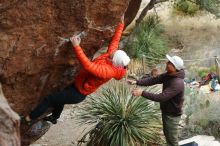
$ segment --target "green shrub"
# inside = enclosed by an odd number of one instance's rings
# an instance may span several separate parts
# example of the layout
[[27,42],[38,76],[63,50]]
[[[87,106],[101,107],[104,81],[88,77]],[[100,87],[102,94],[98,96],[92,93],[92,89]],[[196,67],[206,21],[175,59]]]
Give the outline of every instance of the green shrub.
[[209,70],[207,69],[203,69],[198,71],[198,76],[201,78],[205,77],[209,72]]
[[207,94],[199,94],[195,89],[187,88],[186,87],[184,106],[184,113],[186,116],[185,122],[186,124],[185,129],[189,129],[186,131],[191,132],[187,135],[194,135],[201,134],[217,136],[218,137],[219,132],[216,132],[216,126],[219,127],[220,125],[220,107],[218,102],[217,94],[216,97],[212,97],[215,95],[208,96]]
[[199,11],[199,6],[193,3],[191,3],[190,5],[189,3],[188,10],[188,14],[193,16],[194,15]]
[[209,68],[206,68],[198,69],[197,73],[198,71],[198,75],[201,79],[206,76],[211,72],[215,72],[215,67],[213,66]]
[[162,127],[160,119],[160,111],[157,106],[145,99],[140,97],[133,97],[131,94],[131,90],[129,86],[124,84],[114,83],[103,89],[100,94],[96,94],[88,98],[88,102],[84,104],[79,114],[79,117],[82,123],[86,122],[95,125],[95,126],[83,136],[82,141],[89,137],[87,144],[89,146],[141,146],[146,145],[149,143],[153,143],[157,144],[163,141],[159,133]]
[[178,0],[174,2],[173,9],[175,13],[179,14],[190,15],[194,15],[200,10],[205,10],[216,16],[218,19],[220,16],[220,1],[218,0]]
[[129,55],[134,58],[142,58],[144,54],[145,58],[146,56],[146,61],[148,65],[148,66],[152,66],[159,62],[159,59],[164,58],[165,54],[166,54],[168,49],[167,46],[167,40],[163,37],[162,36],[163,31],[162,25],[160,25],[158,17],[154,15],[149,15],[146,20],[139,24],[140,25],[136,27],[133,32],[130,36],[128,41],[125,47],[126,53],[127,51]]
[[173,6],[174,12],[181,13],[185,15],[192,15],[192,16],[196,14],[199,10],[199,6],[195,3],[187,0],[179,0],[175,3],[174,4],[174,8]]
[[200,7],[200,9],[203,9],[213,14],[217,17],[219,18],[220,16],[220,1],[218,0],[194,0],[196,1],[196,5],[197,3]]

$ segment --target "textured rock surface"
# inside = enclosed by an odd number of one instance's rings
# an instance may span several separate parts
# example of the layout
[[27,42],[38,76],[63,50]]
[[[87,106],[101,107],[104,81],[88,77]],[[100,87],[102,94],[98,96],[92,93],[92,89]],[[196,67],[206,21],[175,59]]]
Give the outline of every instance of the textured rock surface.
[[[70,44],[62,45],[58,37],[69,37],[79,31],[85,30],[87,37],[81,41],[87,55],[91,57],[98,48],[99,46],[99,41],[103,39],[109,39],[111,36],[115,25],[119,22],[121,15],[126,8],[127,4],[126,0],[119,1],[117,0],[110,1],[79,0],[75,1],[71,0],[66,0],[62,1],[57,0],[41,1],[19,1],[16,3],[11,0],[11,6],[1,13],[0,30],[0,60],[2,76],[5,80],[3,87],[4,92],[12,108],[17,112],[21,114],[27,113],[36,103],[39,97],[48,93],[54,89],[62,87],[65,84],[72,81],[73,77],[79,66],[71,50]],[[1,5],[10,5],[10,1],[6,1]]]
[[20,140],[19,123],[19,116],[10,108],[6,99],[3,94],[2,89],[1,83],[0,85],[0,146],[20,146]]
[[[84,49],[87,56],[91,57],[98,49],[100,43],[103,39],[107,41],[111,38],[114,28],[119,21],[121,16],[128,6],[128,0],[61,0],[48,0],[44,1],[35,0],[31,1],[25,0],[1,0],[0,5],[0,75],[4,93],[12,109],[21,115],[25,115],[33,109],[41,99],[41,98],[49,93],[60,89],[71,83],[76,72],[79,70],[80,66],[71,50],[71,44],[60,41],[59,37],[69,37],[75,33],[82,31],[85,31],[87,35],[82,41],[81,45]],[[128,10],[127,16],[132,16],[126,19],[126,22],[130,22],[134,14],[136,11]],[[29,138],[27,137],[22,137],[22,140],[27,142]]]

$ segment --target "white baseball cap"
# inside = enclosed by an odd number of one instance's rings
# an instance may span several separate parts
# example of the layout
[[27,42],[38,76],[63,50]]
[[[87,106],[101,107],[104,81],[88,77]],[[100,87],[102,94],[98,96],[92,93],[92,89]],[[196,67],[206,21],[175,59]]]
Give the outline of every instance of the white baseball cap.
[[177,70],[180,70],[185,68],[184,65],[184,63],[182,59],[178,56],[172,56],[172,57],[167,54],[166,56],[169,61],[174,65]]
[[112,61],[115,66],[122,66],[123,67],[128,65],[130,61],[130,59],[128,55],[122,50],[118,50],[114,52],[113,56]]

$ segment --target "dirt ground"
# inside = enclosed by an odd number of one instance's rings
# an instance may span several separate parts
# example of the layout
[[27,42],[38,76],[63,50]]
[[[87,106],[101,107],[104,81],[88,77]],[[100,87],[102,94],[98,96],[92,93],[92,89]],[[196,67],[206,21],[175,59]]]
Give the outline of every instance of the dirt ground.
[[66,106],[57,124],[51,126],[50,130],[42,137],[37,141],[33,144],[30,146],[77,146],[77,141],[82,137],[84,132],[88,129],[88,125],[80,125],[77,121],[75,115],[76,109],[77,111],[76,106],[72,105],[67,105],[69,106]]

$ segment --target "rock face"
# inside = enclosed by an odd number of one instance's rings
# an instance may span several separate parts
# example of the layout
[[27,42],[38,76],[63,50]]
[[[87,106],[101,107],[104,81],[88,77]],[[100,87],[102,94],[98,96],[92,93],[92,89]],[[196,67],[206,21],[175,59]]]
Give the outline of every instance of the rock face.
[[9,106],[7,101],[3,94],[2,89],[1,83],[0,85],[0,121],[0,146],[20,146],[20,142],[19,117]]
[[0,35],[0,59],[2,78],[4,78],[3,86],[3,90],[12,108],[20,114],[27,114],[30,110],[36,104],[40,97],[47,94],[52,91],[64,86],[73,80],[74,74],[79,70],[79,63],[75,58],[69,43],[63,44],[58,37],[69,37],[78,32],[85,31],[87,35],[85,39],[82,40],[82,46],[85,50],[86,54],[90,57],[96,52],[99,47],[99,42],[103,39],[109,39],[112,35],[114,28],[118,23],[123,12],[127,6],[127,0],[117,1],[119,0],[114,0],[110,2],[106,0],[99,1],[89,0],[63,0],[62,2],[58,0],[38,1],[37,0],[31,1],[17,1],[17,2],[5,0],[3,3],[7,9],[1,8]]
[[[61,0],[49,0],[43,1],[34,0],[30,1],[26,0],[1,0],[0,5],[0,79],[3,85],[3,90],[11,108],[19,114],[24,115],[28,114],[38,103],[42,98],[44,96],[51,92],[56,91],[61,89],[73,81],[75,73],[79,70],[80,66],[71,49],[71,43],[66,43],[59,37],[66,38],[84,30],[87,36],[82,40],[81,45],[88,57],[92,57],[95,52],[99,49],[101,40],[109,41],[113,33],[115,27],[120,20],[121,15],[123,14],[128,6],[128,0]],[[130,23],[137,10],[132,7],[131,8],[135,11],[127,10],[126,17],[127,15],[126,22]],[[22,137],[22,141],[27,141],[22,146],[30,144],[29,137]],[[139,5],[135,8],[139,10]],[[130,0],[134,3],[135,0]]]

